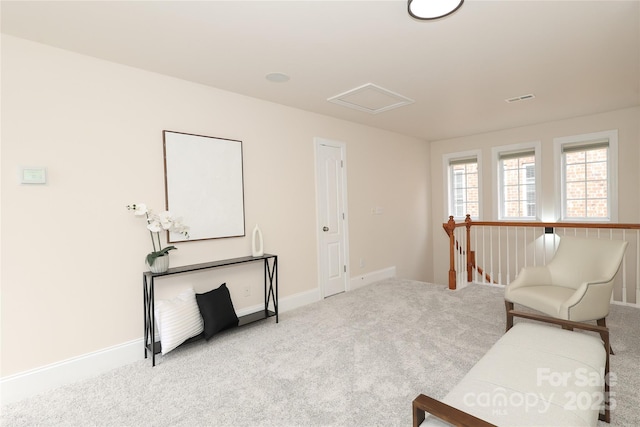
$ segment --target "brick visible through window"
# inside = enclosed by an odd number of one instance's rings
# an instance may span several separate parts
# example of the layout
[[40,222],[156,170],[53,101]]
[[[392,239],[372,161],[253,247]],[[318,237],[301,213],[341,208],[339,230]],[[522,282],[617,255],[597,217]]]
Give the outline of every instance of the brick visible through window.
[[452,160],[449,167],[450,171],[450,181],[451,185],[450,204],[451,215],[457,218],[461,218],[468,214],[474,217],[478,217],[479,213],[479,189],[478,164],[476,159],[462,159],[460,160]]
[[499,164],[501,176],[500,186],[502,193],[501,201],[502,205],[501,218],[534,218],[536,215],[536,196],[535,173],[535,155],[531,152],[525,152],[525,153],[501,155]]
[[609,148],[607,143],[598,142],[591,145],[587,144],[563,147],[563,160],[565,207],[564,217],[568,219],[607,219],[609,215],[608,172],[608,160]]

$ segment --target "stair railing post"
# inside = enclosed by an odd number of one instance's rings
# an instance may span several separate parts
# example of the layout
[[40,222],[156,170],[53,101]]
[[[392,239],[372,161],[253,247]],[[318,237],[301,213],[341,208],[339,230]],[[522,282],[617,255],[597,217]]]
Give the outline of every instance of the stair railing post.
[[451,290],[456,290],[456,281],[455,258],[455,237],[454,233],[455,229],[455,221],[453,216],[449,216],[449,219],[447,223],[442,225],[449,237],[450,241],[450,251],[449,249],[450,257],[449,282],[448,285]]
[[471,214],[467,214],[465,219],[466,231],[466,240],[467,262],[467,282],[473,282],[473,268],[475,265],[475,253],[471,249],[471,229],[472,221],[470,215]]

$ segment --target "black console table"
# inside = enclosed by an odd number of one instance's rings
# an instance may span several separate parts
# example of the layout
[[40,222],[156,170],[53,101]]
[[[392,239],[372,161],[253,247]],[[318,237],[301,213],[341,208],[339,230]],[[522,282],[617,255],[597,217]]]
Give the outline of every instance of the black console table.
[[[264,262],[264,309],[244,316],[239,317],[239,326],[245,325],[271,317],[275,316],[278,324],[278,280],[277,273],[278,259],[277,255],[266,254],[258,257],[250,256],[170,268],[165,273],[153,273],[149,271],[143,273],[144,328],[144,349],[145,359],[151,352],[152,366],[155,366],[155,355],[161,352],[161,343],[155,340],[155,312],[154,289],[156,279],[168,276],[215,268],[260,261]],[[203,333],[186,341],[188,343],[203,338]]]

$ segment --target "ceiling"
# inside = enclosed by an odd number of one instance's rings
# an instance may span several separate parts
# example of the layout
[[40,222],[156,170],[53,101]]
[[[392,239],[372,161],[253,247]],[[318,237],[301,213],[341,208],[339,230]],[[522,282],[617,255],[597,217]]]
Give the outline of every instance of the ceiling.
[[[497,1],[467,0],[456,13],[436,21],[419,21],[409,17],[405,0],[377,1],[69,1],[1,1],[1,32],[111,61],[293,107],[433,141],[573,117],[640,105],[640,1]],[[369,83],[415,101],[404,106],[375,113],[348,108],[327,99]],[[288,82],[271,82],[264,77],[275,71],[291,76]],[[534,94],[536,98],[510,103],[504,99]]]

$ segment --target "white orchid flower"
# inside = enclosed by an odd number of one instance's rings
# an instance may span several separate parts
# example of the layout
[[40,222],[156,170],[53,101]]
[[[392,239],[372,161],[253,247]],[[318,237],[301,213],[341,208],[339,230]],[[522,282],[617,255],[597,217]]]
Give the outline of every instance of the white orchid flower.
[[146,215],[148,211],[146,206],[143,202],[138,204],[132,204],[127,206],[127,210],[132,210],[135,216],[141,216]]
[[144,203],[136,204],[127,205],[127,209],[134,212],[135,216],[145,216],[147,220],[147,228],[150,232],[153,249],[153,252],[149,253],[146,258],[147,263],[151,266],[158,257],[167,255],[169,251],[177,249],[175,246],[167,246],[163,248],[160,237],[160,232],[166,230],[170,232],[182,234],[189,239],[188,229],[190,228],[182,224],[181,218],[173,219],[169,211],[164,211],[157,214],[150,210]]
[[164,230],[170,230],[172,226],[173,222],[173,219],[171,218],[171,214],[169,211],[165,211],[160,213],[157,215],[159,221],[161,225]]
[[178,218],[173,221],[172,227],[168,230],[174,233],[181,234],[188,238],[189,237],[188,232],[189,231],[189,227],[183,224],[181,218]]
[[156,232],[155,233],[162,231],[163,228],[162,227],[161,222],[155,219],[150,219],[148,223],[147,228],[148,229],[152,232]]

